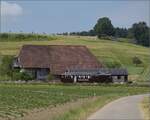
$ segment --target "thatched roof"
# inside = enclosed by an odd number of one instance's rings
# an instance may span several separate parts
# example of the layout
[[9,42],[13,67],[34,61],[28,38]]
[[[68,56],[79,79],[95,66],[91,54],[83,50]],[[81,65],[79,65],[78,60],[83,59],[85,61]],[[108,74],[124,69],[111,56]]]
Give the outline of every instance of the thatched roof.
[[24,45],[21,50],[19,56],[18,56],[20,64],[23,68],[49,68],[52,73],[55,74],[60,74],[64,73],[67,69],[93,69],[98,68],[102,66],[98,61],[94,55],[84,46],[66,45]]

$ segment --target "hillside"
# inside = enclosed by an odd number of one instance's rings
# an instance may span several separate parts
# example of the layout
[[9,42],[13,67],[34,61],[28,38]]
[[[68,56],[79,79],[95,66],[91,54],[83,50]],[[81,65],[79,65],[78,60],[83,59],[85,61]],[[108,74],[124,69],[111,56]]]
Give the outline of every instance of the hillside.
[[[4,55],[17,55],[22,45],[27,44],[35,44],[46,45],[50,44],[57,45],[86,45],[91,51],[99,60],[101,62],[106,66],[109,67],[113,67],[117,66],[117,67],[121,66],[127,68],[129,72],[130,76],[130,80],[147,81],[150,77],[149,71],[150,71],[149,67],[150,65],[149,61],[150,59],[149,48],[148,48],[133,44],[124,42],[119,42],[107,40],[100,40],[94,37],[83,37],[65,36],[55,36],[53,40],[53,37],[47,37],[46,40],[38,40],[33,37],[32,38],[31,40],[21,39],[16,41],[14,40],[15,39],[11,40],[11,37],[5,41],[4,38],[1,42],[0,40],[0,57],[2,57]],[[135,56],[139,57],[142,61],[143,63],[139,66],[137,66],[132,63],[132,58]]]

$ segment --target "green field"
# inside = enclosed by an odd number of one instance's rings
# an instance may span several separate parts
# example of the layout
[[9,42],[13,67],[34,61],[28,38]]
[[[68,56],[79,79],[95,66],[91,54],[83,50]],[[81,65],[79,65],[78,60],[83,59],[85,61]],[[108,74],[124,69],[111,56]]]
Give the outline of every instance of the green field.
[[[83,98],[89,98],[87,102],[83,102],[83,104],[75,104],[72,109],[66,109],[61,112],[61,115],[54,115],[53,120],[74,120],[72,119],[80,120],[80,118],[85,119],[88,115],[104,105],[105,104],[113,100],[123,96],[138,94],[147,93],[149,92],[149,87],[145,87],[124,85],[105,85],[95,86],[61,85],[42,85],[36,84],[38,85],[24,84],[0,84],[0,120],[6,118],[10,119],[16,117],[20,117],[26,115],[28,110],[38,109],[42,108],[46,108],[49,106],[56,107],[60,105],[66,104],[66,101],[70,103]],[[16,39],[13,35],[6,40],[0,40],[0,63],[2,57],[6,55],[11,55],[16,56],[21,48],[23,44],[47,45],[86,45],[90,50],[98,59],[104,66],[109,67],[116,66],[120,65],[120,66],[128,69],[129,73],[129,80],[138,81],[146,81],[150,80],[150,62],[149,64],[150,59],[149,48],[144,47],[129,43],[124,40],[121,42],[112,41],[108,40],[100,40],[95,37],[91,37],[59,36],[52,37],[48,36],[47,38],[45,35],[43,41],[41,38],[44,36],[39,36],[41,39],[36,39],[36,36],[33,36],[29,39],[26,38]],[[141,65],[137,66],[132,63],[132,58],[135,56],[139,57],[142,61]],[[9,80],[8,76],[0,76],[0,80]],[[93,97],[96,97],[96,100],[92,101]]]
[[[107,103],[107,101],[110,101],[119,97],[124,96],[136,94],[148,93],[149,91],[149,87],[144,87],[121,85],[110,85],[92,86],[67,85],[37,85],[19,84],[21,85],[15,84],[0,84],[0,118],[6,118],[19,117],[23,116],[26,112],[26,110],[31,110],[35,108],[47,107],[51,105],[53,108],[57,105],[65,103],[70,101],[74,101],[81,98],[87,98],[93,96],[98,96],[100,97],[99,101],[96,102],[98,103],[92,103],[97,105],[94,107],[99,107],[101,104],[101,106]],[[78,111],[69,114],[73,117],[73,115],[80,117],[82,116],[82,112],[80,107],[75,109]],[[89,109],[87,104],[84,111]],[[68,117],[65,114],[61,117]],[[94,105],[90,107],[92,108]]]
[[[101,62],[106,66],[113,67],[118,66],[118,65],[122,67],[127,68],[129,72],[129,77],[131,80],[140,81],[148,81],[150,77],[149,70],[150,72],[150,49],[145,47],[133,44],[126,42],[119,42],[107,40],[97,39],[96,37],[92,37],[66,36],[55,36],[53,40],[52,38],[54,37],[47,37],[47,39],[42,40],[38,40],[34,38],[31,40],[30,41],[25,39],[17,40],[17,41],[9,39],[10,40],[4,40],[0,42],[0,56],[7,55],[16,55],[18,54],[21,47],[25,44],[47,45],[53,45],[51,44],[58,45],[86,45],[91,51],[98,59]],[[141,65],[137,66],[132,63],[132,58],[135,56],[139,57],[142,61],[143,62]]]

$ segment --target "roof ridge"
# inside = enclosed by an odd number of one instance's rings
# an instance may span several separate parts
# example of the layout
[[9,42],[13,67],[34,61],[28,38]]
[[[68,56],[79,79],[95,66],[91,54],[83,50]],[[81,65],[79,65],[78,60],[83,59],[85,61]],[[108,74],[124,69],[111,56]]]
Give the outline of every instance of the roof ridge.
[[68,46],[69,48],[69,46],[82,47],[88,47],[85,45],[43,45],[31,44],[25,44],[22,46]]

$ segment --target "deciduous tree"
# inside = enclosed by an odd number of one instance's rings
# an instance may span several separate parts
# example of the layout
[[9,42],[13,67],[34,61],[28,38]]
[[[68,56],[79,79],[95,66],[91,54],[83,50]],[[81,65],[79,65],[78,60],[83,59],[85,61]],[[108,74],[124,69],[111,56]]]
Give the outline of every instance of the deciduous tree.
[[96,33],[99,38],[103,36],[110,36],[114,35],[114,28],[112,24],[110,19],[106,17],[101,18],[99,19],[94,27],[94,29]]

